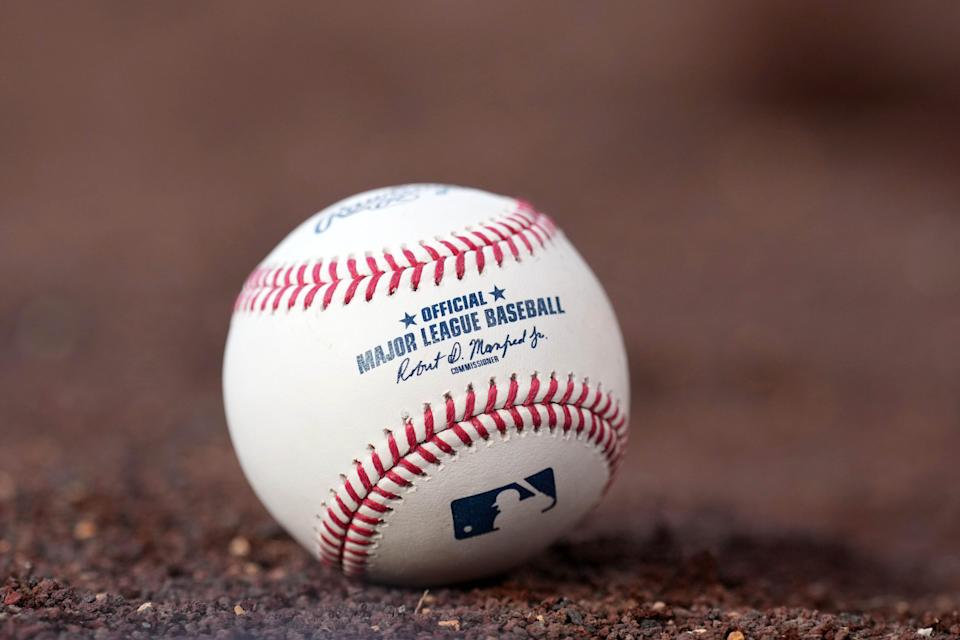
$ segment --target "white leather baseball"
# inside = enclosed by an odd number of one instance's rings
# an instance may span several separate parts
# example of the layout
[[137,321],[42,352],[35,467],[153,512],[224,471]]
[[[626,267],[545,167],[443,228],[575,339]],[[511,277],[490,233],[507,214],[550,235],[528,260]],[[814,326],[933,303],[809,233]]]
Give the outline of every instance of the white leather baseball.
[[548,218],[524,202],[472,189],[446,185],[417,184],[374,190],[350,197],[312,216],[281,242],[251,275],[237,300],[224,356],[224,398],[231,435],[246,476],[267,508],[300,543],[349,575],[397,584],[422,585],[463,581],[501,572],[541,551],[590,512],[608,486],[626,445],[629,390],[625,352],[615,316],[599,283],[573,247]]

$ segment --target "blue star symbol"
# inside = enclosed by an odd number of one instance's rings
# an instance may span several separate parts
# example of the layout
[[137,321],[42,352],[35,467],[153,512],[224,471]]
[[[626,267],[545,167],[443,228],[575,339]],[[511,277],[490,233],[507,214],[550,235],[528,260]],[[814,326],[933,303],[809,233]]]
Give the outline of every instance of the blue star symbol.
[[416,324],[415,316],[411,315],[412,314],[405,313],[404,318],[399,321],[404,323],[404,328],[407,328],[411,326]]
[[504,300],[504,295],[505,289],[499,288],[495,285],[493,290],[490,292],[493,297],[493,301],[500,300]]

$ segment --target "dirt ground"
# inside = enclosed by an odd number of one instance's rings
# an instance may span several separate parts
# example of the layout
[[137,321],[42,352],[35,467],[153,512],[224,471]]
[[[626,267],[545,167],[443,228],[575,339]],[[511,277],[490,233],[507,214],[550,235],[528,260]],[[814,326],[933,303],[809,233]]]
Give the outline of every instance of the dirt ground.
[[[940,638],[960,635],[960,252],[960,16],[951,4],[869,5],[762,3],[687,4],[423,3],[393,5],[226,2],[146,3],[9,3],[0,8],[0,608],[0,637],[384,637],[705,638]],[[594,520],[526,567],[488,582],[424,592],[355,584],[322,568],[272,521],[249,489],[230,446],[220,396],[221,356],[233,299],[249,270],[300,220],[340,197],[374,186],[426,180],[459,183],[524,197],[554,217],[594,267],[621,317],[631,362],[634,407],[629,458]]]

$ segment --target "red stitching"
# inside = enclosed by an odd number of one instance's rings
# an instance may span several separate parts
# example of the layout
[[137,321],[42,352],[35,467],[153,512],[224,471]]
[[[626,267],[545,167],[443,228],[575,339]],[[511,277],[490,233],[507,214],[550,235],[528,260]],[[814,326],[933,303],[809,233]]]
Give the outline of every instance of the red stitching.
[[506,393],[501,392],[495,380],[490,379],[486,402],[478,401],[472,384],[461,399],[445,393],[441,422],[430,404],[425,404],[421,416],[404,418],[405,441],[397,439],[391,430],[384,429],[386,442],[378,447],[369,444],[366,458],[354,461],[349,477],[343,475],[340,487],[332,492],[334,499],[323,505],[317,537],[320,557],[324,563],[338,567],[348,575],[364,574],[385,515],[393,510],[391,504],[402,499],[402,490],[428,474],[447,457],[455,456],[459,446],[471,447],[478,439],[487,441],[494,433],[489,427],[492,422],[501,435],[512,429],[521,432],[524,428],[572,431],[581,439],[594,445],[605,458],[611,481],[619,465],[626,442],[625,421],[618,403],[611,393],[586,381],[580,382],[568,376],[562,398],[554,400],[560,389],[560,383],[553,374],[545,385],[534,372],[523,390],[517,375],[511,376]]
[[[339,289],[342,304],[349,304],[357,298],[360,290],[365,301],[372,301],[383,288],[380,283],[387,282],[386,294],[391,295],[400,287],[405,276],[409,273],[409,286],[415,291],[421,286],[425,269],[432,265],[431,280],[438,286],[449,272],[462,280],[472,269],[481,274],[491,261],[501,268],[508,255],[521,262],[524,254],[533,255],[544,248],[556,233],[556,227],[545,214],[536,211],[526,203],[518,202],[516,210],[497,220],[483,224],[477,229],[468,229],[419,243],[417,247],[366,255],[362,260],[348,255],[344,263],[335,258],[329,260],[322,258],[292,264],[260,265],[247,278],[234,305],[234,312],[275,312],[279,309],[310,309],[320,295],[321,309],[327,309],[333,302]],[[452,260],[448,269],[446,260]]]

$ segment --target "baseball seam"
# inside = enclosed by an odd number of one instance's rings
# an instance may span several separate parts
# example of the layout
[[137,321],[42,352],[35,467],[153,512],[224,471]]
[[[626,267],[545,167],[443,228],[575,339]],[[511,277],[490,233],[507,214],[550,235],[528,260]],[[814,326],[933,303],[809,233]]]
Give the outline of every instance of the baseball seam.
[[[564,432],[558,428],[552,430],[540,428],[536,430],[530,429],[517,430],[509,429],[503,433],[497,432],[482,443],[485,448],[531,438],[550,438],[564,441],[574,445],[578,443],[583,446],[583,453],[581,457],[592,456],[599,465],[607,466],[606,456],[602,448],[593,441],[581,438],[571,431]],[[464,446],[457,447],[457,451],[432,469],[430,475],[425,475],[422,479],[423,484],[406,486],[398,499],[398,504],[431,482],[443,483],[443,472],[452,467],[456,469],[456,462],[465,456],[480,452],[479,446]],[[382,523],[378,525],[376,534],[367,548],[368,554],[365,559],[364,572],[368,574],[376,571],[378,563],[378,551],[382,540],[391,524],[391,520],[397,509],[381,514]],[[613,480],[608,466],[608,477],[606,487]]]
[[368,252],[364,257],[322,258],[283,264],[262,264],[253,271],[244,284],[234,306],[234,312],[275,312],[281,309],[309,309],[318,303],[324,311],[338,298],[345,306],[360,297],[369,302],[379,294],[393,295],[408,278],[408,287],[415,291],[426,281],[438,285],[452,273],[460,281],[469,270],[481,274],[492,264],[501,268],[508,259],[521,262],[524,254],[531,256],[545,248],[557,233],[556,227],[547,215],[537,211],[528,203],[518,200],[515,209],[502,216],[429,241],[423,239],[413,247],[401,246],[399,250],[384,249],[379,256]]
[[592,444],[601,451],[609,470],[608,483],[614,476],[627,440],[626,419],[616,399],[600,385],[591,386],[588,380],[578,381],[572,373],[562,383],[553,372],[546,381],[535,372],[522,382],[515,373],[503,390],[492,377],[486,389],[476,391],[471,383],[461,398],[445,393],[441,418],[428,402],[420,415],[404,417],[400,434],[384,429],[385,441],[378,447],[369,443],[367,456],[353,461],[352,471],[342,475],[340,487],[331,490],[331,500],[323,504],[316,531],[321,561],[339,568],[348,575],[363,575],[386,517],[418,479],[426,479],[449,458],[464,448],[498,435],[502,437],[529,429],[536,432],[544,428]]

